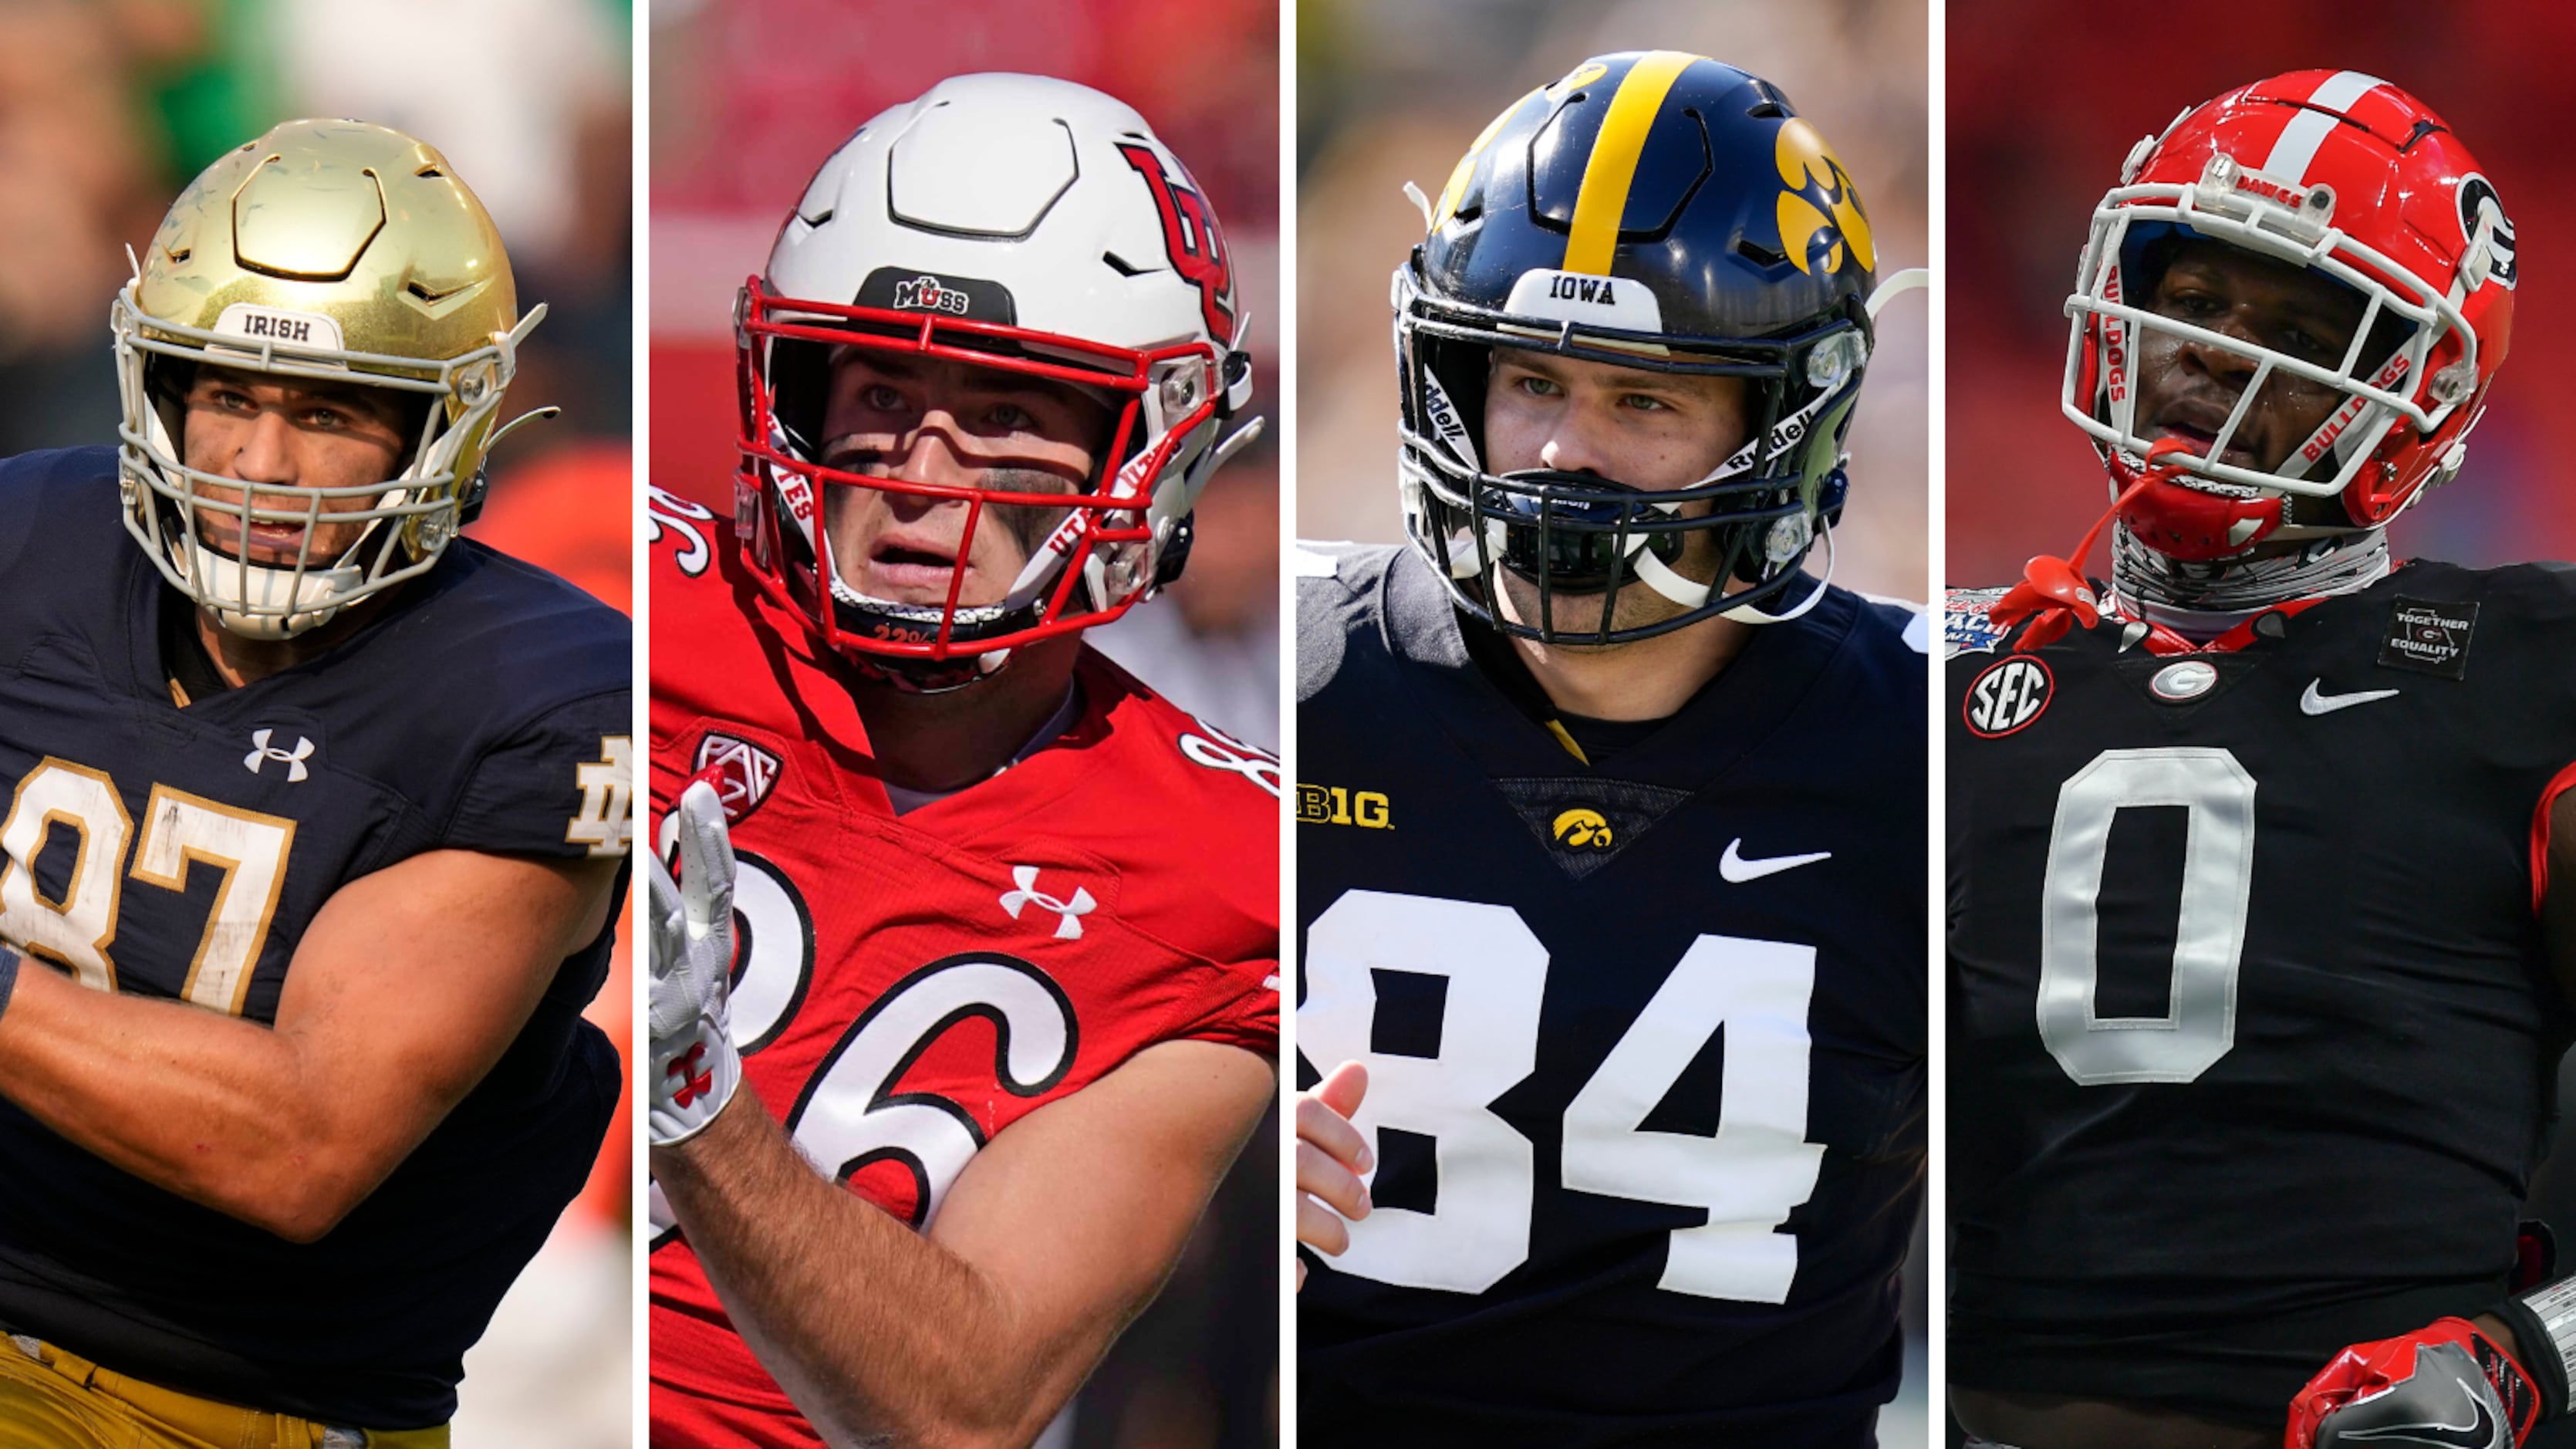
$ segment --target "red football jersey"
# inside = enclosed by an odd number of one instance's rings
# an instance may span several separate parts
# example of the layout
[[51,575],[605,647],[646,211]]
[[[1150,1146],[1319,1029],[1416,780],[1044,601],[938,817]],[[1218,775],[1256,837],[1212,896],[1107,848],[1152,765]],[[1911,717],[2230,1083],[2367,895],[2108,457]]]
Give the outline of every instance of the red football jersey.
[[[1147,1046],[1175,1039],[1209,1040],[1277,1053],[1279,766],[1274,758],[1195,721],[1086,648],[1077,667],[1080,714],[1065,734],[990,780],[897,817],[874,769],[865,731],[838,673],[799,622],[770,602],[739,560],[727,519],[655,489],[651,506],[651,803],[655,834],[690,776],[715,770],[737,853],[738,953],[730,1023],[748,1082],[808,1156],[844,1175],[851,1190],[920,1227],[976,1150],[1025,1113],[1096,1081]],[[804,1446],[822,1443],[739,1337],[657,1191],[651,1202],[652,1439],[657,1445]]]

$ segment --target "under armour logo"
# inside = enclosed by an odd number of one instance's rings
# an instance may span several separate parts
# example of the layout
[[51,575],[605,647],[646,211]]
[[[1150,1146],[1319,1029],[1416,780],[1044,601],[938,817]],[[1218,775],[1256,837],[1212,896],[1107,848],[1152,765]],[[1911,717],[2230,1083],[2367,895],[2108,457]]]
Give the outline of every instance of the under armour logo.
[[1012,919],[1018,920],[1027,906],[1033,905],[1060,914],[1060,921],[1054,934],[1056,939],[1078,939],[1084,934],[1080,917],[1094,910],[1097,903],[1086,889],[1078,887],[1068,901],[1038,892],[1036,888],[1040,868],[1022,865],[1013,867],[1013,878],[1018,888],[999,896],[999,903]]
[[679,1079],[681,1084],[672,1097],[674,1104],[684,1110],[712,1090],[712,1072],[700,1069],[706,1049],[704,1042],[693,1045],[666,1068],[667,1074]]
[[243,763],[252,774],[261,774],[265,763],[271,760],[282,762],[287,766],[288,782],[302,782],[308,778],[310,771],[304,762],[312,755],[316,746],[307,738],[299,736],[293,750],[271,746],[274,730],[262,727],[252,734],[253,749],[244,756]]

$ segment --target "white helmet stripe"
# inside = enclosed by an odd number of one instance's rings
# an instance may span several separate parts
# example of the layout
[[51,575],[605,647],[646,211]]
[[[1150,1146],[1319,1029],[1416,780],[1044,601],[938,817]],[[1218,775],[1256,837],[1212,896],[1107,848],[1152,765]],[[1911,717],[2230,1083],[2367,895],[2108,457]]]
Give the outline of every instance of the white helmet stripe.
[[2310,109],[2301,109],[2284,129],[2259,170],[2267,176],[2304,183],[2308,167],[2325,137],[2331,133],[2341,114],[2371,90],[2386,83],[2380,79],[2362,72],[2340,71],[2323,82],[2305,103]]

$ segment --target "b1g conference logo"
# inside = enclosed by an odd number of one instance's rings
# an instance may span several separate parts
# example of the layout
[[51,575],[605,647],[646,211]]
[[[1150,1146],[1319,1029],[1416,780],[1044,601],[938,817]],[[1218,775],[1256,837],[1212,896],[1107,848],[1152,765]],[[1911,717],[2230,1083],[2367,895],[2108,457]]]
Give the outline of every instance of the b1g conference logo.
[[2045,708],[2053,687],[2053,676],[2044,664],[2030,656],[2012,655],[1988,668],[1969,685],[1963,705],[1963,719],[1970,731],[1983,738],[1997,738],[2013,733],[2036,721]]

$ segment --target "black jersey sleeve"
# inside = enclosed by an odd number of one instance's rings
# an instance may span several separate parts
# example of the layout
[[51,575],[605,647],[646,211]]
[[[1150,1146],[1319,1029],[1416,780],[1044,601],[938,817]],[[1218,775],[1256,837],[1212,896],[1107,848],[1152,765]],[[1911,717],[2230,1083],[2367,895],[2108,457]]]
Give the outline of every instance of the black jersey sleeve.
[[471,768],[440,842],[450,848],[567,858],[622,856],[632,834],[632,714],[630,692],[618,688],[565,704],[492,746]]

